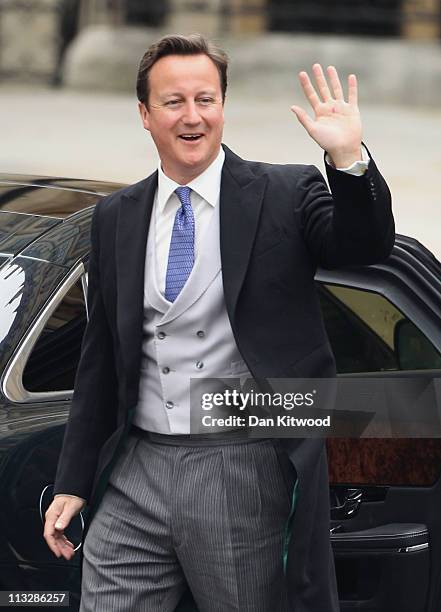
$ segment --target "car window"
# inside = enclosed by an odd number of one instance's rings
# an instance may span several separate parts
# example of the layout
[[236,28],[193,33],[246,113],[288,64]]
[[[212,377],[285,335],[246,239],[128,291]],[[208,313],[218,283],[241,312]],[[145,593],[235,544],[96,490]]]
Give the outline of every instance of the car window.
[[335,357],[338,373],[353,373],[437,369],[441,369],[441,355],[423,333],[395,306],[383,296],[375,292],[345,286],[330,284],[319,284],[319,295],[326,328]]
[[75,375],[79,360],[82,339],[86,324],[86,312],[83,279],[79,278],[70,288],[52,312],[30,354],[23,373],[23,387],[30,392],[47,392],[73,389]]
[[[318,285],[320,300],[327,331],[336,361],[338,374],[433,369],[441,369],[441,355],[423,333],[395,306],[383,296],[375,292],[340,285],[323,283]],[[87,275],[83,274],[67,292],[52,313],[31,352],[23,373],[23,387],[30,392],[44,392],[72,390],[80,355],[81,343],[87,319],[85,300],[85,293],[87,286]]]

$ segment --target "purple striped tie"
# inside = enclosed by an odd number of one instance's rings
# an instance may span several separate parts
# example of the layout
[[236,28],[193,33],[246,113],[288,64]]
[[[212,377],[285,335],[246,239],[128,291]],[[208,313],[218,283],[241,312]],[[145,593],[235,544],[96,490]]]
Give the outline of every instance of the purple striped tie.
[[194,264],[194,251],[195,225],[193,212],[191,204],[190,195],[191,189],[186,186],[178,187],[175,191],[181,203],[181,205],[176,214],[171,238],[166,276],[165,297],[169,302],[174,302],[182,289],[190,274]]

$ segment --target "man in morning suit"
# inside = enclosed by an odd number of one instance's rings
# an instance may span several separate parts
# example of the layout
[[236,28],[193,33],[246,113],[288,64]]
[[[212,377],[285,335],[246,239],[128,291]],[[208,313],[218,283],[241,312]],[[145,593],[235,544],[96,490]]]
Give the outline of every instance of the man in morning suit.
[[75,551],[63,533],[72,518],[87,502],[91,508],[84,546],[81,612],[172,611],[188,586],[200,612],[286,612],[337,612],[338,600],[329,532],[329,496],[325,448],[323,439],[260,440],[233,434],[195,436],[190,433],[189,381],[192,376],[223,377],[247,375],[256,379],[335,376],[335,363],[325,331],[313,278],[317,265],[328,268],[377,262],[389,256],[395,237],[389,190],[362,143],[355,74],[349,76],[347,102],[335,68],[313,65],[314,87],[306,71],[299,74],[300,83],[312,108],[313,118],[297,105],[291,109],[309,134],[326,152],[326,168],[332,195],[316,167],[244,161],[221,143],[228,63],[225,54],[199,35],[165,37],[151,46],[141,61],[137,84],[141,120],[155,142],[160,160],[156,173],[99,201],[92,222],[88,300],[89,314],[71,409],[56,478],[54,499],[46,515],[45,539],[56,556],[71,559]]

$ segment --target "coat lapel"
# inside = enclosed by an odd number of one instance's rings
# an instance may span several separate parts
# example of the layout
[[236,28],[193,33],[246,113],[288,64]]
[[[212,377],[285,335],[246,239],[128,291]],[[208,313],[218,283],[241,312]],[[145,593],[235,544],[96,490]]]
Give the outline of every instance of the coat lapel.
[[147,239],[157,181],[157,171],[144,181],[136,185],[132,191],[123,195],[118,214],[116,242],[117,327],[123,358],[127,372],[139,371],[138,362],[141,354],[143,311],[144,277]]
[[225,301],[230,320],[233,319],[238,297],[245,277],[255,236],[257,231],[262,204],[268,176],[264,174],[257,177],[251,170],[248,164],[224,146],[226,156],[222,173],[220,199],[220,236],[222,269]]

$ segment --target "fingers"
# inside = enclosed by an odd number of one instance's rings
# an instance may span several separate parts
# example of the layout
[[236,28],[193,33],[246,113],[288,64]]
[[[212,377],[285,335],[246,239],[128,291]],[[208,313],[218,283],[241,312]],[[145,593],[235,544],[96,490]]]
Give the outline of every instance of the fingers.
[[331,93],[328,86],[326,79],[324,75],[323,70],[320,64],[314,64],[312,68],[316,83],[321,97],[324,103],[332,99]]
[[350,74],[348,77],[348,100],[349,104],[356,105],[358,104],[358,90],[357,79],[355,74]]
[[321,102],[311,82],[308,74],[304,71],[299,73],[299,80],[306,98],[307,98],[314,112],[318,106],[319,106]]
[[66,537],[63,533],[55,529],[50,518],[47,518],[44,530],[44,537],[48,546],[57,558],[63,557],[69,561],[74,556],[74,545]]
[[328,76],[330,81],[335,99],[340,100],[344,100],[344,96],[343,91],[338,75],[336,68],[333,66],[328,66],[327,71]]
[[309,133],[310,133],[313,128],[314,124],[313,120],[309,116],[304,109],[298,106],[294,105],[290,108],[296,116],[298,120]]
[[51,538],[46,538],[46,541],[50,549],[55,555],[58,558],[62,557],[68,560],[72,559],[75,554],[74,546],[73,543],[68,540],[64,534],[55,533],[55,535]]
[[75,553],[73,544],[64,536],[64,531],[68,526],[73,517],[80,511],[83,505],[81,500],[72,498],[56,498],[49,507],[45,515],[44,538],[48,546],[57,558],[63,557],[69,561]]
[[[332,91],[329,86],[321,65],[317,63],[313,65],[312,69],[318,93],[312,83],[307,72],[303,71],[299,72],[299,80],[305,95],[311,105],[312,108],[315,112],[317,108],[322,102],[328,102],[334,100],[339,100],[344,101],[344,92],[335,66],[327,66],[327,74]],[[348,103],[355,105],[358,103],[357,80],[355,75],[351,74],[348,78]]]

